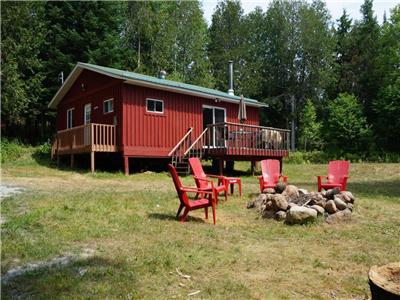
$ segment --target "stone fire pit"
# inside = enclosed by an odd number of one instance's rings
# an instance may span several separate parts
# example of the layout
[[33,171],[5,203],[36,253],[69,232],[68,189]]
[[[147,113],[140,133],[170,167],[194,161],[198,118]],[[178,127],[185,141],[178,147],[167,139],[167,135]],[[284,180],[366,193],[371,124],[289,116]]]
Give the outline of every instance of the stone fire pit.
[[273,188],[266,189],[254,200],[247,203],[247,208],[255,208],[263,218],[273,218],[279,221],[284,221],[288,224],[302,224],[314,221],[319,217],[324,218],[327,223],[333,223],[341,221],[350,220],[352,213],[355,199],[352,193],[348,191],[340,192],[337,188],[319,192],[308,192],[307,190],[301,189],[293,185],[286,185],[283,183],[279,183]]

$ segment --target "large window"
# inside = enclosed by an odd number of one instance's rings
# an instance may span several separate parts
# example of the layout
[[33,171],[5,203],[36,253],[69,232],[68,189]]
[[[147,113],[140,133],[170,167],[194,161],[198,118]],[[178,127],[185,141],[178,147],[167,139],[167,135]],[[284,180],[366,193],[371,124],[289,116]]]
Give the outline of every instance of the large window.
[[112,98],[110,99],[108,99],[103,102],[103,112],[104,114],[108,113],[113,112],[113,103],[114,99]]
[[67,129],[70,128],[74,127],[73,126],[73,114],[74,108],[70,108],[72,109],[68,109],[67,112]]
[[162,114],[164,111],[164,102],[161,100],[152,99],[148,98],[147,100],[146,98],[146,108],[147,112],[158,113]]

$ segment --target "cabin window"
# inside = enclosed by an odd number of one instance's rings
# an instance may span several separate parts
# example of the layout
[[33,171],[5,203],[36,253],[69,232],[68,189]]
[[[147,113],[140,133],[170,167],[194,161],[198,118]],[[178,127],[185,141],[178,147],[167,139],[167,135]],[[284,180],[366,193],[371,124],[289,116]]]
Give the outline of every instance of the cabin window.
[[74,108],[70,108],[72,109],[68,109],[67,112],[67,129],[72,128],[73,126],[73,112]]
[[164,111],[164,102],[161,100],[151,99],[147,98],[149,99],[146,99],[147,112],[158,113],[163,113]]
[[114,99],[112,98],[110,99],[108,99],[103,102],[103,112],[104,114],[108,113],[113,112],[113,103]]

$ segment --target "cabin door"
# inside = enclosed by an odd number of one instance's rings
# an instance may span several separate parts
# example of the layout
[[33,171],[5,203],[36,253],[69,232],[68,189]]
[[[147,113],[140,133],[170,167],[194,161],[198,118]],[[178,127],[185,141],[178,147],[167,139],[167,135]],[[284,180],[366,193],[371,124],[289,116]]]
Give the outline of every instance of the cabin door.
[[[217,124],[226,122],[226,109],[222,108],[207,106],[203,106],[203,129],[205,129],[208,125],[213,124]],[[207,142],[209,146],[214,147],[225,147],[224,131],[225,127],[222,123],[222,125],[210,127],[209,138]]]
[[[91,123],[91,104],[89,103],[84,106],[84,125],[87,125]],[[91,140],[90,133],[90,128],[89,126],[85,126],[84,129],[84,145],[90,145]]]

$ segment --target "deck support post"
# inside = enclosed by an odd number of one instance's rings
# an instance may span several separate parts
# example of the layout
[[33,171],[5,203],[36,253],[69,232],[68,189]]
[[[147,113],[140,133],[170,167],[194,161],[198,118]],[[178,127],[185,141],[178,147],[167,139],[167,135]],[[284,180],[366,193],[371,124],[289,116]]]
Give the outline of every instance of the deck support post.
[[281,175],[283,172],[283,168],[282,170],[283,166],[283,159],[281,156],[279,159],[280,165]]
[[90,152],[91,162],[91,172],[94,173],[95,169],[95,152],[93,151]]
[[219,175],[223,175],[224,160],[223,159],[219,159]]
[[71,154],[70,161],[70,165],[71,169],[74,168],[75,162],[74,158],[74,154]]
[[255,161],[251,161],[251,173],[253,177],[255,173]]
[[124,156],[124,172],[127,177],[129,174],[129,158],[128,156]]

